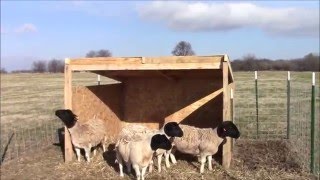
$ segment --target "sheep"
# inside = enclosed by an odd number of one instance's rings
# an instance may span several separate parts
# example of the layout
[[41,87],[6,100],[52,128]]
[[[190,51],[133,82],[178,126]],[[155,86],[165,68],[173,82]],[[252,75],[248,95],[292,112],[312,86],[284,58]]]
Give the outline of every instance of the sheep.
[[[124,161],[129,173],[131,170],[131,164],[134,169],[138,180],[144,180],[145,173],[147,168],[151,161],[154,153],[157,149],[161,149],[168,150],[172,148],[171,142],[165,135],[161,134],[145,134],[138,139],[127,141],[124,139],[119,139],[116,145],[116,157],[119,164],[120,177],[123,177],[123,161]],[[141,168],[141,174],[139,173]]]
[[[183,136],[183,132],[179,126],[180,125],[176,122],[168,122],[159,130],[152,130],[144,126],[140,125],[129,125],[123,128],[120,133],[119,136],[120,139],[125,139],[126,141],[130,141],[145,135],[148,134],[162,134],[166,135],[167,138],[170,138],[171,142],[173,141],[174,137],[181,137]],[[162,149],[158,149],[157,151],[156,149],[155,156],[157,157],[158,171],[160,174],[161,170],[161,164],[162,156],[165,155],[166,168],[167,167],[168,169],[170,166],[169,159],[170,151],[167,151]],[[151,172],[153,168],[153,163],[151,160],[149,167],[149,172]],[[176,163],[175,159],[170,159],[175,163]],[[171,156],[171,158],[174,157],[175,156]]]
[[[85,151],[85,155],[87,162],[90,162],[90,154],[91,148],[101,144],[103,149],[104,153],[106,149],[105,146],[105,142],[107,138],[106,131],[107,133],[105,122],[104,120],[96,118],[89,119],[87,122],[83,123],[78,122],[78,117],[71,110],[67,109],[60,109],[55,111],[55,115],[61,119],[66,126],[71,136],[71,140],[76,152],[77,158],[77,159],[80,163],[80,150],[82,147]],[[96,149],[94,149],[93,153],[95,156],[96,152]]]
[[214,129],[210,128],[198,128],[191,126],[179,124],[184,133],[184,136],[175,138],[173,142],[175,149],[183,153],[200,156],[200,162],[201,164],[200,169],[200,173],[204,173],[204,166],[206,162],[206,157],[208,161],[208,169],[212,171],[212,157],[218,150],[218,148],[221,143],[226,141],[226,137],[236,138],[236,139],[240,137],[240,133],[238,129],[234,123],[230,121],[225,121],[221,123]]

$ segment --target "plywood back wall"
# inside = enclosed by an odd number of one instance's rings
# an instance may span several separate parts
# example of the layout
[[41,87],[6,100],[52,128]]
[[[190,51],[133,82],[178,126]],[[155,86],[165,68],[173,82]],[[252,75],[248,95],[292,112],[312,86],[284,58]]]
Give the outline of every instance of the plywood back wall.
[[170,80],[163,78],[129,78],[124,84],[123,90],[124,94],[124,120],[130,123],[134,122],[143,124],[151,128],[158,128],[162,126],[164,122],[175,121],[200,127],[205,127],[216,126],[217,122],[222,120],[222,92],[213,99],[214,93],[222,88],[222,79],[197,78],[193,79],[193,78],[174,80]]

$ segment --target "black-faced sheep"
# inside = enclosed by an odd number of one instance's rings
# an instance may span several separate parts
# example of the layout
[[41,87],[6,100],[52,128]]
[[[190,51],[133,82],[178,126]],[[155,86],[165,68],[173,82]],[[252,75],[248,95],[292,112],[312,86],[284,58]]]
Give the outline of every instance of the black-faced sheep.
[[[71,140],[76,152],[78,162],[79,160],[80,162],[80,150],[82,147],[85,151],[85,156],[88,162],[90,162],[90,154],[91,148],[101,144],[103,148],[103,152],[105,151],[106,131],[107,133],[105,121],[101,119],[95,118],[90,119],[86,122],[84,123],[78,122],[78,118],[71,110],[67,109],[60,109],[55,112],[55,115],[61,119],[66,126],[71,136]],[[94,156],[96,151],[97,150],[94,150]]]
[[[135,140],[127,141],[124,139],[119,139],[116,145],[116,154],[117,160],[119,164],[120,176],[123,177],[123,162],[125,162],[129,173],[131,170],[131,164],[134,169],[138,180],[140,179],[144,180],[145,172],[151,161],[154,153],[157,149],[161,149],[168,150],[172,148],[170,140],[166,136],[162,134],[147,134],[143,136],[142,135],[140,140]],[[141,173],[139,172],[141,168]]]
[[219,146],[222,142],[226,140],[226,137],[236,138],[240,138],[240,133],[238,129],[234,123],[230,121],[225,121],[221,123],[214,129],[210,128],[198,128],[191,126],[179,124],[184,133],[184,136],[175,138],[173,142],[175,149],[183,153],[195,155],[200,156],[201,167],[200,168],[200,173],[204,173],[204,166],[207,158],[208,162],[208,166],[209,170],[212,170],[212,155],[216,154]]
[[[140,136],[144,136],[147,134],[163,134],[167,136],[168,139],[169,137],[172,142],[175,136],[176,137],[181,137],[183,136],[183,132],[179,126],[179,124],[175,122],[168,122],[159,130],[152,130],[144,126],[140,125],[129,125],[123,128],[120,133],[119,135],[119,139],[125,139],[126,141],[130,141],[141,138],[140,137]],[[158,149],[157,151],[156,149],[155,156],[157,157],[158,171],[159,172],[161,172],[161,164],[162,156],[165,155],[165,157],[166,167],[170,167],[169,159],[170,151],[167,151],[162,149]],[[153,163],[152,161],[150,162],[149,171],[151,172],[153,168]]]

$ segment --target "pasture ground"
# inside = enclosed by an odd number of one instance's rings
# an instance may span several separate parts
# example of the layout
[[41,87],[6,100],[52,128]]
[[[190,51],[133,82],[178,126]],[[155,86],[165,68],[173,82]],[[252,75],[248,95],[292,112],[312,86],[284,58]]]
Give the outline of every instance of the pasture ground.
[[[247,140],[241,139],[235,142],[235,150],[231,168],[225,171],[220,165],[215,163],[213,171],[206,170],[202,177],[199,173],[199,164],[196,159],[186,155],[177,156],[178,163],[167,170],[162,162],[163,172],[159,174],[156,166],[152,174],[148,173],[146,179],[179,179],[183,180],[192,179],[218,179],[216,180],[232,179],[317,179],[315,177],[306,172],[302,171],[298,164],[294,161],[293,154],[289,154],[285,141],[273,141]],[[102,156],[100,150],[95,157],[93,157],[92,162],[88,163],[82,158],[80,163],[76,161],[66,164],[63,161],[62,151],[60,146],[51,146],[38,153],[28,154],[18,160],[13,160],[1,166],[1,179],[119,179],[118,166],[114,163],[115,159],[115,154],[110,145],[107,151]],[[134,179],[134,174],[126,175],[124,179]]]

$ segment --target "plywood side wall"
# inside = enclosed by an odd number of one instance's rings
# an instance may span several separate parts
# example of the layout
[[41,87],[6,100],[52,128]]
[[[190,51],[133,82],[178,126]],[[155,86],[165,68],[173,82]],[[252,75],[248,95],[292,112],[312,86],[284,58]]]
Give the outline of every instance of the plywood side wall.
[[122,126],[121,119],[122,113],[121,109],[122,93],[122,84],[112,84],[110,85],[91,86],[85,87],[73,87],[73,99],[72,104],[73,110],[78,116],[80,122],[84,122],[90,118],[95,117],[103,119],[107,121],[107,127],[110,138],[114,138],[119,132]]

